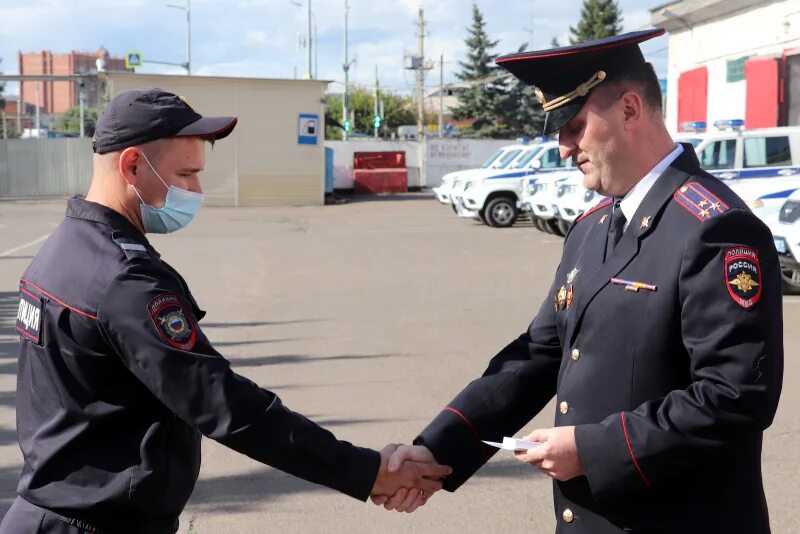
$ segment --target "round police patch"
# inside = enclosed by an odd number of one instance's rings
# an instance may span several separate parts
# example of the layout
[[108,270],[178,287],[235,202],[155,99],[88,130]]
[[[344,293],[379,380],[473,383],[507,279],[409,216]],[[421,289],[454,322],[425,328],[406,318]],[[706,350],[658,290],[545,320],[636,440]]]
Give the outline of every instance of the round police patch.
[[761,269],[757,251],[749,247],[741,246],[726,249],[724,255],[724,272],[726,284],[729,293],[735,302],[742,307],[747,309],[752,307],[759,301],[762,291]]
[[170,345],[181,350],[190,350],[194,347],[197,336],[197,329],[190,316],[186,311],[182,302],[175,294],[162,294],[151,300],[148,305],[148,311],[156,329],[163,339]]

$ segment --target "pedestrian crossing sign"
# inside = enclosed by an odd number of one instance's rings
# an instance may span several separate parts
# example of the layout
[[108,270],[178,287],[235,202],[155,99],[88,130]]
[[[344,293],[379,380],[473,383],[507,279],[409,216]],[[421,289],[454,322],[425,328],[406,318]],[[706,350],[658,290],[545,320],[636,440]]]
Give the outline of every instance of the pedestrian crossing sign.
[[133,69],[137,67],[141,67],[143,63],[143,57],[141,52],[127,52],[125,56],[125,66],[127,70]]

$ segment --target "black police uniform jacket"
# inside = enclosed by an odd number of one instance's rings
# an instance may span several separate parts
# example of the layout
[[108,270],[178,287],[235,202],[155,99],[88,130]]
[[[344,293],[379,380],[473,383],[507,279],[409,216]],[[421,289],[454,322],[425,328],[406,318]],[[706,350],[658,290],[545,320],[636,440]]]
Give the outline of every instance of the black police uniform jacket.
[[20,309],[16,325],[21,337],[17,392],[17,428],[25,461],[17,493],[30,503],[111,532],[173,532],[177,527],[177,519],[191,494],[199,472],[201,434],[264,463],[363,500],[369,496],[381,461],[377,452],[352,446],[282,405],[279,397],[231,371],[229,362],[216,352],[197,324],[206,313],[200,310],[182,277],[163,260],[139,231],[117,212],[81,199],[70,199],[66,217],[37,254],[20,281]]
[[[700,169],[692,148],[688,147],[654,183],[613,252],[603,261],[611,210],[608,200],[576,222],[567,237],[553,286],[528,330],[494,357],[482,377],[470,383],[415,440],[431,449],[438,461],[455,468],[444,487],[453,492],[487,461],[493,452],[479,441],[513,435],[557,395],[556,426],[576,425],[575,438],[585,474],[565,482],[554,482],[554,501],[558,533],[603,534],[621,532],[703,534],[714,532],[757,534],[770,531],[762,483],[760,459],[763,431],[773,419],[780,394],[783,364],[781,283],[777,255],[770,232],[730,189]],[[649,284],[636,292],[628,281]]]

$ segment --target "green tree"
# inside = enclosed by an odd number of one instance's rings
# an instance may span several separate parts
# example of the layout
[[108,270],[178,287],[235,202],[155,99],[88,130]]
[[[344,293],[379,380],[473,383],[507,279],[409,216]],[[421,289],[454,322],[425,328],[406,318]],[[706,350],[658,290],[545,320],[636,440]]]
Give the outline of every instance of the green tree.
[[[78,106],[74,106],[56,118],[54,127],[54,131],[73,133],[80,133],[80,112]],[[90,137],[94,135],[95,125],[98,118],[98,110],[94,108],[84,108],[84,132],[86,136]]]
[[[541,135],[544,124],[544,113],[534,91],[534,87],[523,82],[515,77],[507,77],[506,82],[506,92],[499,97],[498,110],[498,115],[502,124],[504,136],[511,137],[529,136],[531,137]],[[524,43],[519,47],[518,52],[523,52],[529,44]]]
[[[383,137],[387,136],[399,126],[409,124],[416,124],[416,119],[413,100],[406,96],[401,96],[391,92],[381,91],[379,98],[383,102],[384,114],[380,134]],[[355,114],[355,120],[350,133],[368,134],[372,135],[374,131],[373,124],[374,109],[373,90],[369,88],[356,86],[350,89],[350,96],[349,109]],[[328,94],[326,98],[326,139],[341,139],[342,117],[342,94]]]
[[581,16],[576,27],[570,27],[570,43],[574,45],[584,41],[598,39],[619,34],[622,30],[622,12],[616,0],[584,0],[581,12]]
[[483,137],[494,137],[502,134],[502,129],[498,127],[498,104],[503,95],[503,81],[494,77],[499,73],[494,61],[497,55],[491,52],[498,42],[489,39],[483,15],[477,5],[472,3],[472,24],[468,29],[468,35],[465,41],[467,48],[466,61],[459,61],[461,71],[455,76],[468,84],[467,88],[457,90],[459,105],[452,110],[452,117],[458,120],[470,119],[474,121],[466,133],[468,136]]

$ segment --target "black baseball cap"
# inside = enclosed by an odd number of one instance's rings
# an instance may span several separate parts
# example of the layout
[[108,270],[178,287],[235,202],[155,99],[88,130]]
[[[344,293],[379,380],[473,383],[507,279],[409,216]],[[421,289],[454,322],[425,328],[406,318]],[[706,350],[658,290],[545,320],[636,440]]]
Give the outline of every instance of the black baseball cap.
[[92,144],[94,153],[103,154],[169,137],[196,136],[213,140],[223,139],[233,131],[238,119],[234,117],[205,117],[194,111],[184,98],[157,88],[145,88],[125,92],[113,98],[103,110],[97,122]]
[[580,43],[576,45],[531,52],[514,53],[497,58],[496,63],[527,84],[535,86],[537,96],[547,113],[545,118],[544,133],[549,134],[556,132],[570,121],[580,110],[592,89],[603,82],[612,81],[633,69],[642,67],[646,62],[638,44],[663,34],[665,29],[649,29]]

